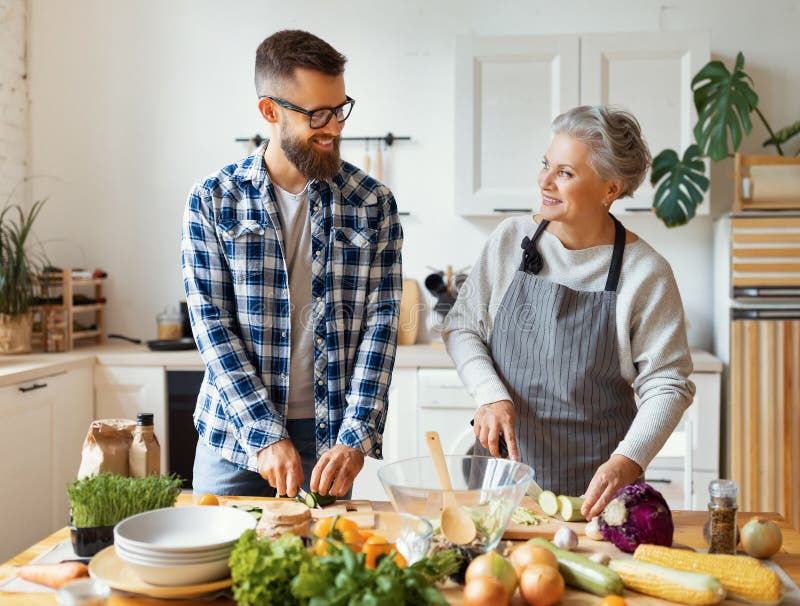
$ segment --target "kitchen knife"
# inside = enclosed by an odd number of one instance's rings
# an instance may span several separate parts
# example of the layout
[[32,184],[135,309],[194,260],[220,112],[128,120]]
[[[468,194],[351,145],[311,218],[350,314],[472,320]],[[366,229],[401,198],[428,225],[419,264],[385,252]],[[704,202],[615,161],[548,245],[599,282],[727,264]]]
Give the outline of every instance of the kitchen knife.
[[317,509],[322,509],[317,500],[317,499],[305,491],[302,487],[298,487],[297,495],[307,506],[311,507],[310,503],[314,503],[312,508]]
[[[538,503],[538,497],[543,491],[536,481],[532,479],[525,493]],[[500,451],[501,458],[509,458],[509,453],[507,444],[502,434],[499,438],[498,446]],[[474,427],[474,419],[470,421],[470,425]],[[534,469],[534,474],[536,473]]]

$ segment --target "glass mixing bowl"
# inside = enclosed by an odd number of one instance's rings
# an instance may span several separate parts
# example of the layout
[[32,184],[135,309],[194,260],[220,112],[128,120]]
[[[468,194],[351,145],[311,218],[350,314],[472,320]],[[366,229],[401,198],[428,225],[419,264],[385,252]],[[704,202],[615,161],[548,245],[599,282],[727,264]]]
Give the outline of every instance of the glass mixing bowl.
[[[445,457],[453,489],[452,501],[463,507],[475,523],[477,536],[468,546],[485,551],[495,548],[534,476],[533,468],[525,464],[508,460],[489,457],[457,455]],[[434,529],[438,528],[442,510],[445,505],[445,493],[441,488],[431,458],[427,457],[417,457],[388,464],[379,469],[378,476],[396,511],[413,514],[430,521]]]

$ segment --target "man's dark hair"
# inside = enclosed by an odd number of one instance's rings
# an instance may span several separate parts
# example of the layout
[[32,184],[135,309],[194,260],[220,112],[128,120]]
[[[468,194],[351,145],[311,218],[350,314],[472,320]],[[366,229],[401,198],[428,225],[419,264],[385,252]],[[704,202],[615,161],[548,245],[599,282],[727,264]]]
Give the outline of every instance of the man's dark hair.
[[268,37],[260,44],[256,52],[255,71],[255,85],[258,96],[276,94],[276,88],[293,77],[295,68],[303,68],[312,69],[330,76],[337,76],[343,73],[347,58],[337,51],[329,44],[313,34],[300,30],[282,30]]

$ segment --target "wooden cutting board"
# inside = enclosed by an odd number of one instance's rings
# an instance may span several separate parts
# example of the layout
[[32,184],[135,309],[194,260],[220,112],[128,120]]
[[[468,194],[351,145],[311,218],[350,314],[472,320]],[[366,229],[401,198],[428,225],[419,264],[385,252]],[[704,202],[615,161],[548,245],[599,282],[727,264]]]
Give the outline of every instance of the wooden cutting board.
[[[585,536],[585,522],[565,522],[558,517],[552,517],[546,516],[548,521],[534,525],[526,525],[510,523],[503,535],[503,539],[512,540],[526,540],[537,537],[544,538],[550,540],[558,529],[563,526],[569,527],[580,537]],[[524,496],[519,506],[531,509],[536,515],[545,516],[538,504],[528,496]]]
[[[311,514],[314,519],[336,515],[357,514],[362,513],[364,514],[373,513],[373,507],[372,502],[365,500],[338,500],[332,505],[318,509],[311,509]],[[263,507],[265,501],[289,501],[293,499],[269,497],[246,497],[226,496],[220,498],[220,504],[226,506],[230,506],[234,505],[241,506]]]

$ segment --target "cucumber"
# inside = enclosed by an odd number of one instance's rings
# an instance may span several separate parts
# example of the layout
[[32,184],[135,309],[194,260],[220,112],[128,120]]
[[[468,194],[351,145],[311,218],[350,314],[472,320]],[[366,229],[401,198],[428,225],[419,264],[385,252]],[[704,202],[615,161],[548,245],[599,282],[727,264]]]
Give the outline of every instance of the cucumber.
[[566,584],[599,596],[613,595],[622,595],[623,589],[623,583],[619,574],[607,567],[596,563],[583,555],[558,548],[548,541],[540,538],[529,539],[528,543],[546,548],[554,553],[559,564],[559,570],[563,577]]
[[560,506],[559,512],[563,520],[567,522],[575,522],[586,521],[585,517],[581,514],[581,509],[585,500],[579,497],[572,497],[559,494],[558,499]]
[[559,508],[559,502],[557,496],[551,491],[545,490],[538,496],[538,503],[543,512],[547,515],[552,516],[557,515]]

